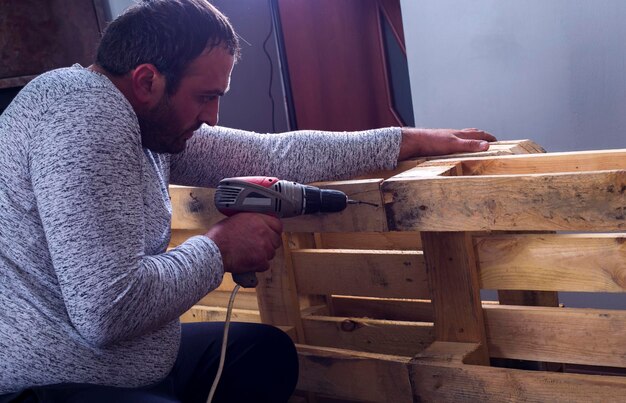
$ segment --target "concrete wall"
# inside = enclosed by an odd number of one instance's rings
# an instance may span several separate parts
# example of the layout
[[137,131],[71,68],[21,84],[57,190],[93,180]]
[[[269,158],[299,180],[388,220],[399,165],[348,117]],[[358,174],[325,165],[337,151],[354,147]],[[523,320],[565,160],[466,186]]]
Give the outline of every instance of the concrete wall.
[[[551,151],[565,151],[613,148],[626,148],[626,0],[419,0],[401,0],[416,125],[424,127],[478,127],[488,130],[501,139],[530,138]],[[618,294],[560,293],[561,301],[569,306],[626,308],[626,298]]]
[[[230,91],[221,100],[219,125],[229,127],[261,132],[286,131],[288,123],[282,86],[275,36],[271,35],[266,47],[269,56],[263,51],[263,44],[272,27],[269,2],[265,0],[246,1],[220,0],[211,0],[214,5],[229,17],[235,29],[242,38],[242,58],[233,71]],[[108,9],[110,16],[114,18],[130,5],[135,3],[131,0],[108,0]],[[270,78],[272,78],[271,92],[274,99],[274,121],[272,121],[272,105],[270,97]]]
[[420,126],[477,127],[487,129],[502,139],[531,138],[551,151],[559,151],[626,147],[626,23],[626,2],[622,0],[419,0],[401,0],[416,123]]

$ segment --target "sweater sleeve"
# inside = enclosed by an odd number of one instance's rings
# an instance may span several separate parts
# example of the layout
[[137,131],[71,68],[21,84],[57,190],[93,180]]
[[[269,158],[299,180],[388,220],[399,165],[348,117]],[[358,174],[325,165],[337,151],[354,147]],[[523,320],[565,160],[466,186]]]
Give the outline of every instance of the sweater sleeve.
[[129,106],[104,88],[67,94],[52,104],[35,129],[29,156],[32,184],[50,255],[70,320],[83,337],[92,345],[101,347],[157,329],[174,320],[220,282],[223,272],[220,253],[215,244],[205,237],[194,237],[183,245],[167,253],[149,256],[145,254],[144,199],[143,153],[136,118]]
[[400,148],[401,136],[401,128],[387,128],[356,132],[337,132],[303,131],[275,134],[263,134],[219,127],[210,127],[204,124],[189,141],[186,149],[183,153],[172,156],[171,173],[171,182],[180,185],[213,187],[224,177],[255,175],[266,175],[306,183],[315,181],[344,179],[375,170],[391,169],[396,166]]

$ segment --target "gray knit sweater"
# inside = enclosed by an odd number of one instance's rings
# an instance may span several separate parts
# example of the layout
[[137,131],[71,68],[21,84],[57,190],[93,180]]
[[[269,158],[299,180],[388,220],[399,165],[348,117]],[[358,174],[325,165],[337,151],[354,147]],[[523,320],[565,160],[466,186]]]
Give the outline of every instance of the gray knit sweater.
[[224,273],[219,250],[209,238],[199,235],[166,253],[170,235],[171,208],[167,183],[212,187],[223,177],[247,175],[270,175],[303,182],[352,176],[369,170],[394,168],[401,138],[399,129],[383,129],[352,134],[315,132],[266,135],[204,125],[188,143],[187,150],[179,155],[156,154],[142,147],[137,118],[130,104],[107,78],[78,66],[48,72],[29,83],[0,117],[0,340],[0,395],[30,386],[72,382],[134,387],[156,382],[167,375],[176,357],[180,336],[179,316],[220,283]]

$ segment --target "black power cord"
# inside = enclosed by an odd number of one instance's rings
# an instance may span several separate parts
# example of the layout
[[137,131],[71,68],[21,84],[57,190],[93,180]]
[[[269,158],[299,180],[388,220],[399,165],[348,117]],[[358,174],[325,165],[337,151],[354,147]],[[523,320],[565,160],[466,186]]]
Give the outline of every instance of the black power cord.
[[[268,95],[271,102],[271,112],[272,132],[275,133],[276,132],[275,109],[275,101],[272,90],[273,84],[273,74],[274,68],[272,59],[270,54],[267,48],[267,44],[271,38],[274,32],[274,23],[273,18],[270,18],[270,29],[263,43],[263,50],[268,59],[270,71],[269,78],[269,82]],[[272,1],[268,0],[269,9],[271,14],[272,6]]]

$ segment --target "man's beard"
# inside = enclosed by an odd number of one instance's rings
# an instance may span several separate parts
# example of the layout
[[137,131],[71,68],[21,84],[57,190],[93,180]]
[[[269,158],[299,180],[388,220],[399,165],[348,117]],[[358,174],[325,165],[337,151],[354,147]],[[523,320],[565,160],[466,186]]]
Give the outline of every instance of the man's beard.
[[173,154],[183,152],[187,142],[182,138],[181,127],[173,110],[170,105],[168,96],[164,95],[157,105],[143,116],[138,116],[138,120],[140,128],[143,148],[144,147],[158,153],[169,153]]

